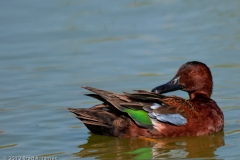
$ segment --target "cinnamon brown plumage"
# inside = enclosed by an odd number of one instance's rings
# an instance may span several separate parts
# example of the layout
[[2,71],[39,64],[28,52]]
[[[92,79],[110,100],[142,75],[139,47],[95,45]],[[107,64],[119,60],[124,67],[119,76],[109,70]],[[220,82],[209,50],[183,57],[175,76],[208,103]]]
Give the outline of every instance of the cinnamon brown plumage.
[[[102,103],[91,108],[69,108],[70,113],[71,112],[86,125],[88,129],[94,133],[111,136],[124,137],[140,137],[138,136],[154,138],[181,136],[197,136],[209,134],[223,130],[224,122],[223,113],[214,100],[211,99],[212,89],[213,84],[210,70],[204,63],[193,61],[182,65],[174,78],[170,82],[155,88],[150,92],[142,90],[138,90],[133,93],[127,93],[119,94],[106,91],[90,87],[82,87],[94,93],[95,94],[86,94],[103,102]],[[166,96],[161,94],[179,89],[188,92],[190,99],[188,100],[175,96]]]

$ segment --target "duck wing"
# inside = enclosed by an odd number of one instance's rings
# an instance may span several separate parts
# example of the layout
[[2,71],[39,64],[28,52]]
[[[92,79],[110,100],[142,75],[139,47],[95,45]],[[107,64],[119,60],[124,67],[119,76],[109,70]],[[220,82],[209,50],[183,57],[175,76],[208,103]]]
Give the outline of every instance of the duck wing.
[[140,108],[141,108],[145,111],[148,112],[148,116],[150,117],[151,121],[168,123],[173,125],[180,126],[187,124],[187,120],[189,117],[196,116],[197,113],[193,105],[187,100],[180,97],[174,96],[166,96],[155,93],[142,90],[137,90],[136,93],[124,93],[128,98],[134,100],[134,103],[122,103],[120,104],[124,106],[133,109],[131,110],[136,110]]
[[[86,86],[82,87],[96,94],[86,94],[86,95],[97,99],[105,103],[105,109],[108,109],[108,112],[114,112],[117,114],[119,114],[119,117],[124,113],[124,115],[128,114],[132,119],[134,121],[140,126],[146,128],[150,128],[152,127],[152,123],[149,117],[147,112],[143,110],[143,109],[141,105],[139,106],[140,103],[137,102],[130,98],[125,95],[123,95],[94,88]],[[121,105],[125,103],[128,103],[128,107],[123,105]],[[114,108],[118,110],[118,112],[115,110],[114,109]],[[134,104],[136,108],[134,110]],[[122,113],[119,112],[124,112]]]
[[129,93],[119,94],[98,89],[90,87],[84,86],[84,88],[94,93],[95,94],[86,94],[86,95],[97,99],[103,102],[103,103],[87,109],[81,108],[75,109],[69,108],[69,111],[73,112],[76,116],[79,119],[86,125],[89,127],[95,126],[99,126],[100,128],[94,127],[96,133],[101,127],[114,128],[121,128],[122,130],[127,126],[131,125],[131,120],[135,122],[138,126],[150,129],[154,127],[158,123],[166,123],[177,126],[186,125],[188,117],[192,115],[191,113],[194,113],[194,107],[186,100],[182,98],[173,96],[166,96],[159,94],[142,90],[138,90],[134,93]]

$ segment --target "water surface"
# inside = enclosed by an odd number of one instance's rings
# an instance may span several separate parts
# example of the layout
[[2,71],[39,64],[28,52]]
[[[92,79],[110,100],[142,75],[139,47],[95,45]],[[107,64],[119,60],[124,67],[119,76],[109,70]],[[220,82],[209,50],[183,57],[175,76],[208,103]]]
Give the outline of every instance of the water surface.
[[[41,1],[14,0],[10,1],[2,1],[0,7],[0,76],[0,118],[1,122],[0,133],[0,159],[4,156],[39,156],[56,157],[60,159],[154,159],[163,158],[190,159],[194,158],[207,159],[237,159],[240,155],[240,117],[240,94],[239,90],[240,78],[240,35],[240,1],[234,1],[180,1],[164,0],[136,1],[128,0],[116,1],[83,1],[65,0]],[[120,93],[122,91],[130,91],[134,89],[144,89],[149,90],[158,85],[165,83],[173,77],[179,66],[190,60],[196,60],[204,62],[211,68],[214,79],[214,89],[212,98],[216,101],[224,112],[225,120],[225,126],[224,131],[213,135],[198,137],[190,137],[168,138],[157,140],[151,140],[131,138],[118,138],[95,135],[91,134],[83,124],[65,109],[67,108],[90,107],[99,101],[84,96],[85,91],[79,86],[87,85]],[[179,91],[172,94],[188,98],[186,93]]]

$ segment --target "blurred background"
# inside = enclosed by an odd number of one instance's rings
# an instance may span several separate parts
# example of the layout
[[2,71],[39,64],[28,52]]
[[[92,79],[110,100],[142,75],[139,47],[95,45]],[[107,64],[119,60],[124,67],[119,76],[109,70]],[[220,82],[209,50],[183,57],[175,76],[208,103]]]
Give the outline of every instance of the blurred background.
[[[46,1],[12,0],[10,1],[1,1],[0,10],[0,146],[0,156],[29,156],[56,157],[60,159],[141,159],[178,158],[237,159],[240,155],[240,116],[240,94],[239,90],[240,78],[240,1],[235,0],[229,1],[219,0],[203,1],[181,0],[177,1],[171,0],[123,0],[119,1],[101,0],[58,0]],[[92,135],[82,123],[66,110],[67,107],[75,108],[90,107],[100,102],[83,95],[88,92],[79,87],[86,85],[115,92],[128,91],[139,89],[150,90],[154,87],[170,80],[182,64],[193,60],[204,62],[211,68],[214,80],[214,89],[212,98],[218,103],[225,115],[225,127],[223,132],[209,136],[197,137],[185,137],[146,141],[133,138],[127,139]],[[171,93],[188,99],[187,93],[178,91]]]

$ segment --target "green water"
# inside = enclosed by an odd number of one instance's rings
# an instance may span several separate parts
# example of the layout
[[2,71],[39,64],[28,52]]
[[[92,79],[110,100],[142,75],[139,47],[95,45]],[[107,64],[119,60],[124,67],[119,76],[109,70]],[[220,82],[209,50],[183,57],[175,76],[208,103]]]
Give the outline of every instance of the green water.
[[[119,1],[77,0],[62,0],[42,1],[12,0],[1,2],[0,9],[0,129],[0,159],[11,156],[26,156],[55,157],[59,159],[166,159],[170,158],[183,159],[238,159],[240,155],[240,94],[239,90],[240,78],[240,1],[185,1],[161,0],[139,1],[125,0]],[[214,89],[212,98],[216,101],[224,112],[225,120],[225,127],[223,132],[208,136],[169,138],[154,140],[108,137],[91,134],[85,126],[69,112],[65,108],[91,107],[99,102],[84,95],[86,93],[90,93],[79,87],[86,85],[115,92],[128,91],[139,89],[150,90],[154,87],[170,80],[181,64],[192,60],[196,60],[204,62],[211,68],[214,79]],[[187,94],[178,90],[172,94],[187,98]]]

